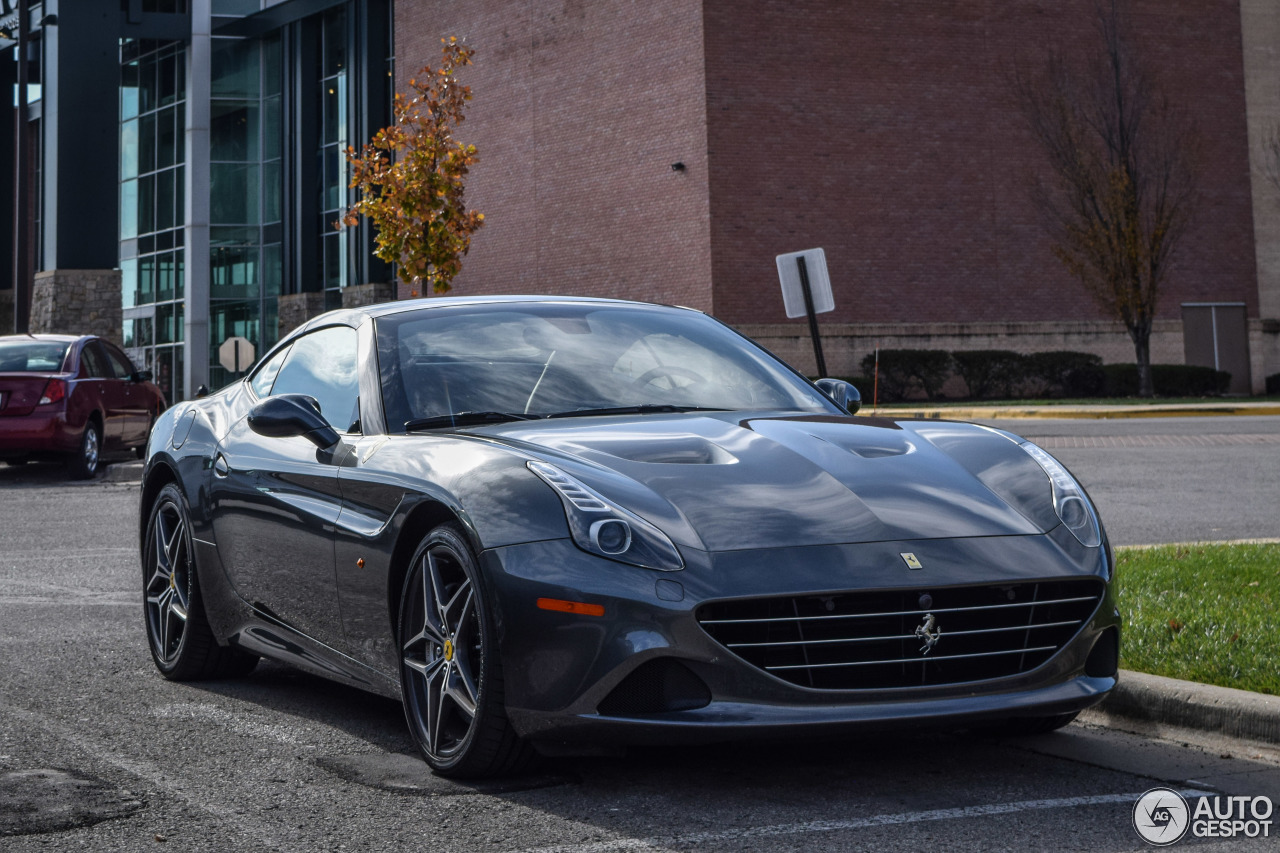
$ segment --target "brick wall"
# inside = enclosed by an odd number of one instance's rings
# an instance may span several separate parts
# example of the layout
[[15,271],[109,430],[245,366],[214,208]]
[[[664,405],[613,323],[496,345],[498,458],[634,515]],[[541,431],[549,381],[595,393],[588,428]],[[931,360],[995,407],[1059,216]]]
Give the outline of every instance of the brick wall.
[[[1006,324],[998,345],[1028,351],[1048,346],[1055,324],[1094,324],[1077,342],[1111,360],[1132,360],[1131,347],[1056,260],[1028,200],[1027,181],[1043,165],[1005,82],[1014,61],[1038,61],[1048,40],[1059,39],[1072,56],[1081,56],[1093,37],[1092,0],[933,0],[922,4],[870,0],[671,0],[631,4],[609,0],[397,0],[397,74],[402,83],[425,62],[436,62],[440,37],[455,34],[477,49],[474,67],[463,72],[475,95],[459,137],[480,146],[480,160],[468,185],[468,202],[487,215],[453,293],[542,292],[652,299],[700,307],[737,326],[771,326],[787,339],[774,263],[778,252],[825,247],[839,306],[823,324],[892,324],[904,346],[930,324],[980,324],[955,338],[957,348],[987,341],[990,324]],[[1255,319],[1258,306],[1238,0],[1133,0],[1141,46],[1171,98],[1196,118],[1203,140],[1202,201],[1162,298],[1160,318],[1177,324],[1183,301],[1244,301]],[[1161,359],[1177,360],[1175,327],[1165,324],[1158,344]],[[847,339],[850,357],[872,339],[857,334]]]
[[[733,324],[783,321],[773,256],[782,252],[824,246],[836,292],[837,311],[823,318],[833,323],[1040,321],[1105,319],[1055,261],[1027,199],[1026,180],[1040,166],[1039,156],[1010,97],[1004,74],[1016,57],[1035,62],[1050,39],[1058,38],[1079,57],[1092,35],[1091,0],[932,0],[922,3],[833,0],[705,0],[708,130],[715,314]],[[1257,301],[1238,0],[1135,0],[1141,46],[1160,73],[1168,95],[1194,115],[1204,138],[1203,202],[1161,303],[1160,316],[1176,319],[1182,301],[1245,301],[1255,317]]]
[[[711,309],[709,237],[701,8],[689,0],[648,0],[643,3],[596,2],[592,0],[466,0],[400,0],[396,4],[396,71],[399,89],[423,64],[439,62],[439,38],[455,34],[476,50],[474,65],[463,73],[474,94],[458,138],[478,145],[480,159],[467,184],[467,203],[487,216],[452,290],[455,295],[540,292],[647,299]],[[682,173],[670,168],[677,161],[687,165]]]

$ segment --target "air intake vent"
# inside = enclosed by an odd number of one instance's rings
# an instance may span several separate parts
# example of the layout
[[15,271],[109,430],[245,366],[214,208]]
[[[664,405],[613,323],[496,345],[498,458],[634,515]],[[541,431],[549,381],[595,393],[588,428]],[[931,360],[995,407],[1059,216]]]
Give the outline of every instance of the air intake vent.
[[697,610],[698,621],[711,637],[754,666],[791,683],[816,689],[848,690],[958,684],[1026,673],[1045,663],[1075,636],[1097,608],[1105,587],[1097,578],[1064,581],[923,589],[861,591],[819,596],[783,597],[707,603]]
[[598,706],[599,713],[606,716],[632,717],[705,707],[712,699],[707,685],[685,665],[669,658],[659,658],[640,665],[617,686]]

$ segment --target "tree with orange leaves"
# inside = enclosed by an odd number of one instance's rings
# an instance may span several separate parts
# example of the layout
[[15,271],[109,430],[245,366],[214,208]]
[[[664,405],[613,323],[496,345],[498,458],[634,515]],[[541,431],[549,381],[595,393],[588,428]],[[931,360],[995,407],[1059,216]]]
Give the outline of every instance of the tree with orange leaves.
[[352,146],[345,153],[351,168],[350,188],[359,189],[359,200],[345,212],[337,227],[355,227],[359,216],[370,218],[377,228],[375,256],[397,265],[399,278],[416,289],[429,285],[435,293],[447,292],[461,268],[461,257],[469,251],[471,235],[483,225],[483,214],[465,209],[464,178],[477,160],[477,148],[454,139],[454,128],[464,121],[464,106],[471,98],[471,87],[460,85],[455,72],[470,63],[474,51],[452,37],[444,40],[440,68],[423,67],[409,83],[409,93],[394,95],[393,124],[378,131],[358,155]]

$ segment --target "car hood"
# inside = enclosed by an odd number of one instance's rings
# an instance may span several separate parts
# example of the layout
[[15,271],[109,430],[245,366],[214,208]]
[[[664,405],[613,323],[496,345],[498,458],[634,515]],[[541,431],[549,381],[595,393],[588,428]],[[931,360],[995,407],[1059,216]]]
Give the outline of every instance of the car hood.
[[476,430],[487,438],[556,463],[606,496],[660,526],[680,544],[713,551],[790,546],[1044,533],[1056,524],[1048,477],[1008,434],[972,424],[933,421],[913,422],[817,415],[746,415],[736,412],[575,419],[515,423]]

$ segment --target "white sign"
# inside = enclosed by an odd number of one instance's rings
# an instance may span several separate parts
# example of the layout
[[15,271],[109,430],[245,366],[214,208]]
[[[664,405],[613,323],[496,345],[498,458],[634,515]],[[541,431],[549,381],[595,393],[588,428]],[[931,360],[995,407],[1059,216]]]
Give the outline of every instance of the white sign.
[[834,300],[823,248],[809,250],[776,256],[777,267],[782,288],[785,312],[788,318],[802,317],[807,315],[797,259],[804,258],[815,314],[834,311]]
[[218,350],[220,366],[233,373],[240,373],[248,369],[254,362],[256,355],[254,345],[246,338],[239,336],[233,336],[224,341]]

